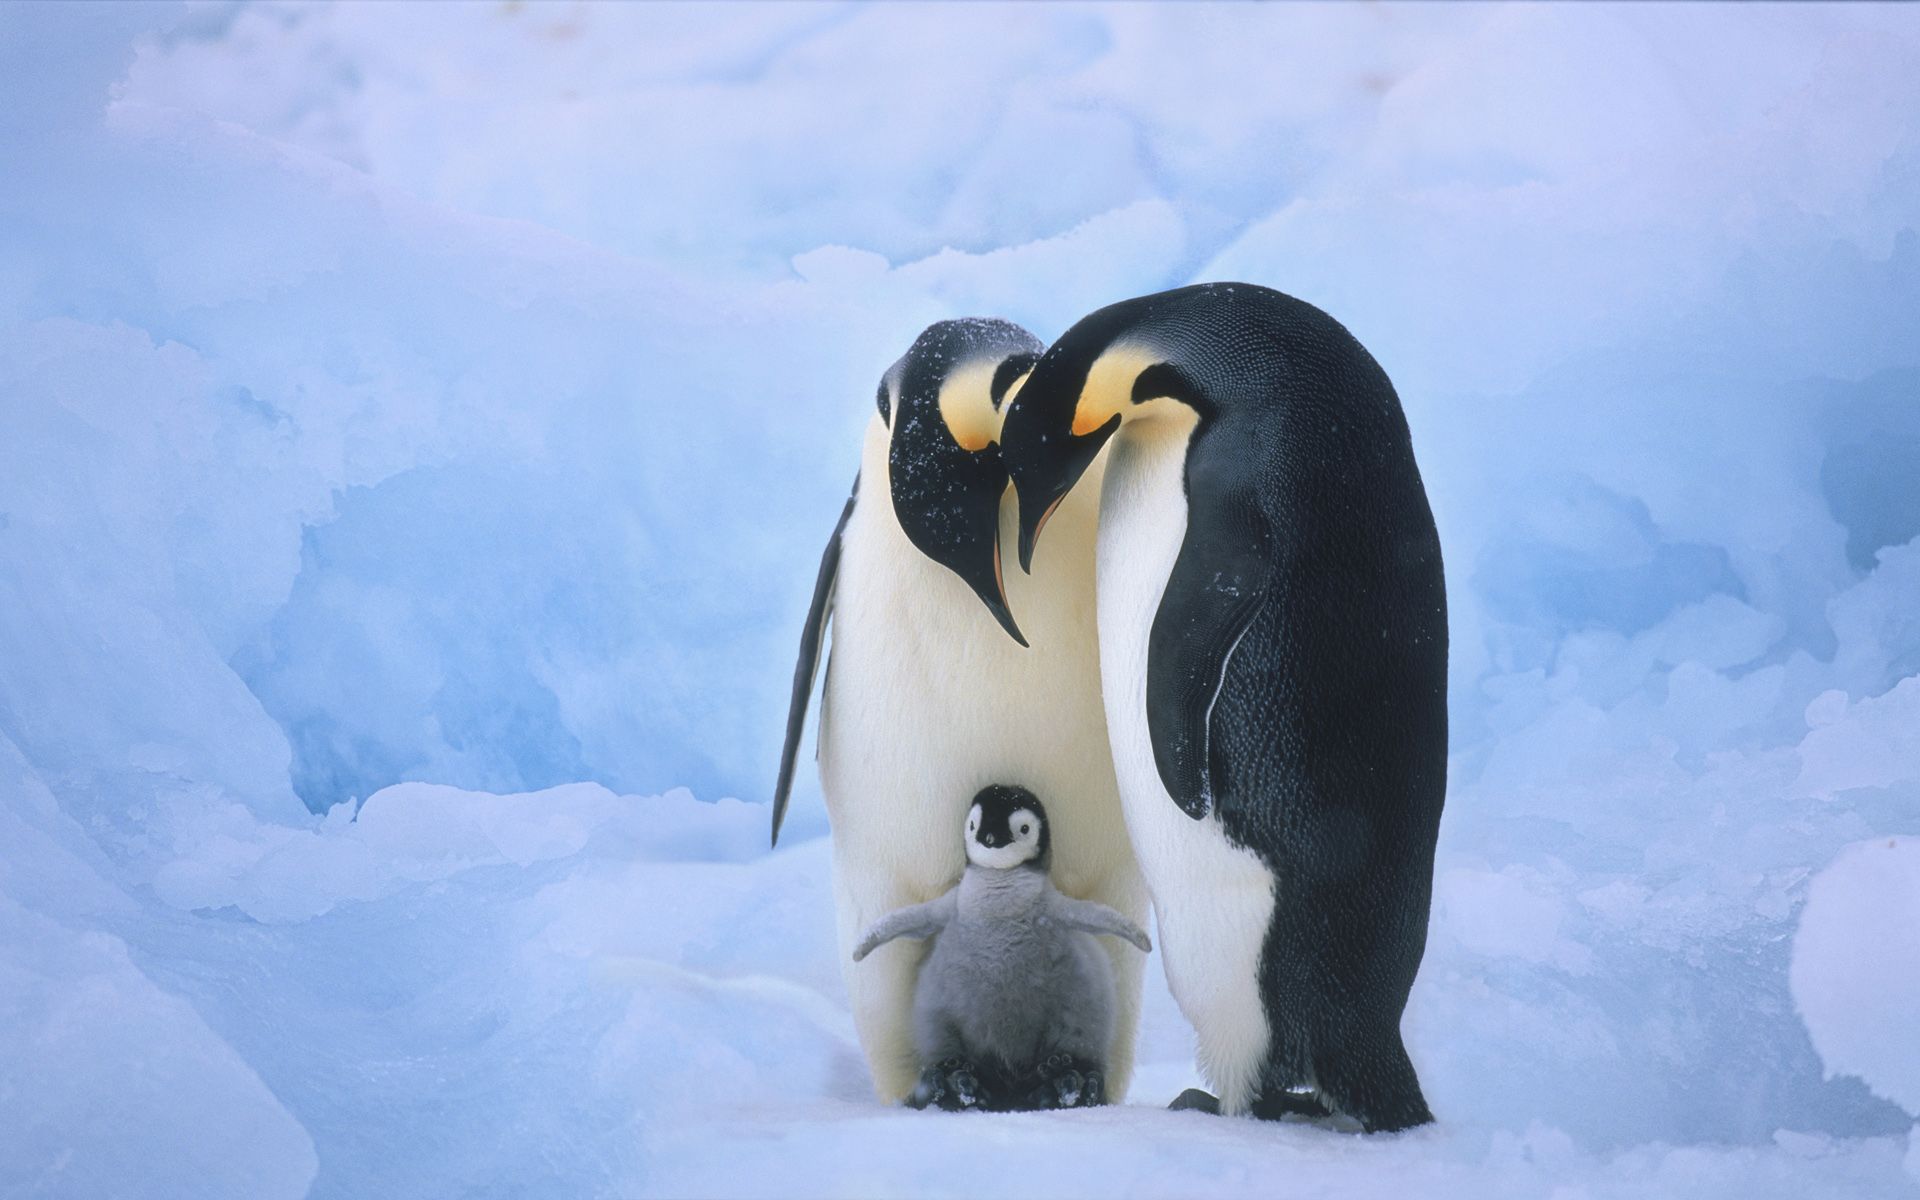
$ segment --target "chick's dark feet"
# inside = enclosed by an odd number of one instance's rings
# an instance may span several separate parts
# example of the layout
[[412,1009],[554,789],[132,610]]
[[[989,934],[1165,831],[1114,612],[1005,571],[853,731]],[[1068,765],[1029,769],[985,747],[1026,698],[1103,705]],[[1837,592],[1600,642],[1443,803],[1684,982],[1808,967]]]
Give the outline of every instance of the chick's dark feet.
[[1098,1106],[1105,1103],[1103,1076],[1097,1065],[1065,1054],[1053,1054],[1042,1062],[1036,1071],[1036,1077],[1027,1094],[1027,1107],[1037,1109],[1054,1109]]
[[914,1090],[906,1100],[907,1106],[917,1109],[936,1107],[950,1112],[980,1107],[981,1093],[974,1064],[958,1057],[952,1057],[924,1068]]

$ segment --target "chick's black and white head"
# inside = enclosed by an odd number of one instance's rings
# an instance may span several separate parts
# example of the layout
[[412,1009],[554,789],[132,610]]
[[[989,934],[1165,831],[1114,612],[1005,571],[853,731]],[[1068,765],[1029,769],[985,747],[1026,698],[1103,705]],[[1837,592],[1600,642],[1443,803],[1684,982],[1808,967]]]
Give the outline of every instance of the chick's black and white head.
[[969,812],[965,834],[966,851],[970,864],[995,869],[1008,869],[1030,865],[1045,869],[1050,859],[1050,836],[1044,806],[1029,790],[1018,786],[992,785],[977,793]]

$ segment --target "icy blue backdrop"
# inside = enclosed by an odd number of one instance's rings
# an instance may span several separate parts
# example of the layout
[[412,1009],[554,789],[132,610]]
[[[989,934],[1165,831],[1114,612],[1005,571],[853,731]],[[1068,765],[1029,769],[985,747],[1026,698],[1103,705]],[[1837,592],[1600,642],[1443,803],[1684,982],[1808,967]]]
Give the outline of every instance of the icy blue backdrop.
[[[1366,1153],[1424,1189],[1540,1191],[1565,1178],[1744,1195],[1897,1189],[1920,1082],[1920,1048],[1895,1003],[1920,992],[1920,965],[1853,995],[1843,946],[1788,975],[1809,882],[1850,843],[1920,834],[1920,17],[1902,8],[751,8],[229,4],[0,7],[0,1065],[0,1192],[217,1196],[842,1190],[978,1186],[923,1123],[876,1149],[831,958],[823,842],[758,857],[797,627],[879,373],[931,319],[997,313],[1050,338],[1097,304],[1202,278],[1274,285],[1334,312],[1397,381],[1443,535],[1452,592],[1454,757],[1432,945],[1408,1031],[1446,1130]],[[1134,1124],[1010,1124],[1073,1186],[1256,1189],[1267,1165],[1340,1184],[1322,1139],[1274,1129],[1200,1146],[1141,1113]],[[1183,1081],[1184,1033],[1160,998],[1139,1099]],[[1911,868],[1857,875],[1867,913],[1920,900]],[[1836,1049],[1805,996],[1830,984],[1866,1049]],[[825,1148],[806,1174],[767,1169],[802,1146]],[[810,791],[796,832],[824,828]]]

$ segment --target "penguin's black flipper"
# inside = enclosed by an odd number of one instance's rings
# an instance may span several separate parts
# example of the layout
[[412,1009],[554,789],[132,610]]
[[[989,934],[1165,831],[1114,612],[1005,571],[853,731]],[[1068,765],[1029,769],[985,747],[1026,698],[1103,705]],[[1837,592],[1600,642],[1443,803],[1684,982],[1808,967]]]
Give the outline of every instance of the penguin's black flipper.
[[820,653],[831,611],[843,534],[857,499],[859,479],[856,475],[853,492],[849,497],[824,551],[799,649],[792,687],[786,733],[772,807],[770,844],[775,845],[788,805],[800,741],[819,663]]
[[1197,445],[1188,457],[1189,503],[1187,531],[1151,628],[1147,669],[1147,717],[1157,769],[1168,793],[1192,819],[1204,819],[1221,799],[1211,767],[1209,720],[1233,652],[1264,601],[1272,568],[1269,525],[1245,487],[1223,486],[1217,476],[1210,486],[1193,486],[1196,476],[1217,462],[1220,475],[1231,477],[1230,444]]

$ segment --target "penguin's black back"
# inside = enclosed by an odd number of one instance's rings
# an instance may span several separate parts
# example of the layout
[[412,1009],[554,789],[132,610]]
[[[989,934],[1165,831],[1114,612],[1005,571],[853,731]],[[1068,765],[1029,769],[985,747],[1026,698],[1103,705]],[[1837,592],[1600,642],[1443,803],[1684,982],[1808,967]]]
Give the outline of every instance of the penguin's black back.
[[1447,620],[1440,547],[1401,406],[1387,375],[1358,341],[1326,313],[1278,292],[1243,284],[1214,284],[1162,293],[1094,314],[1154,349],[1168,365],[1138,387],[1185,399],[1202,414],[1187,457],[1188,533],[1155,629],[1154,654],[1179,631],[1177,585],[1184,570],[1195,580],[1255,542],[1265,560],[1261,603],[1233,646],[1206,722],[1214,805],[1229,838],[1255,852],[1274,871],[1277,903],[1260,970],[1274,1043],[1268,1092],[1317,1082],[1371,1127],[1392,1128],[1430,1119],[1399,1041],[1398,1022],[1424,949],[1436,835],[1445,792]]
[[[1187,300],[1167,323],[1180,332],[1174,364],[1206,409],[1189,451],[1187,484],[1196,515],[1213,480],[1223,477],[1250,497],[1267,524],[1265,599],[1231,655],[1212,715],[1209,755],[1228,834],[1278,867],[1347,878],[1353,865],[1387,852],[1395,863],[1425,847],[1418,875],[1430,877],[1431,844],[1445,792],[1447,606],[1438,538],[1397,395],[1373,357],[1335,320],[1305,302],[1250,285],[1203,285],[1168,295]],[[1187,545],[1239,537],[1242,530],[1190,527]]]

